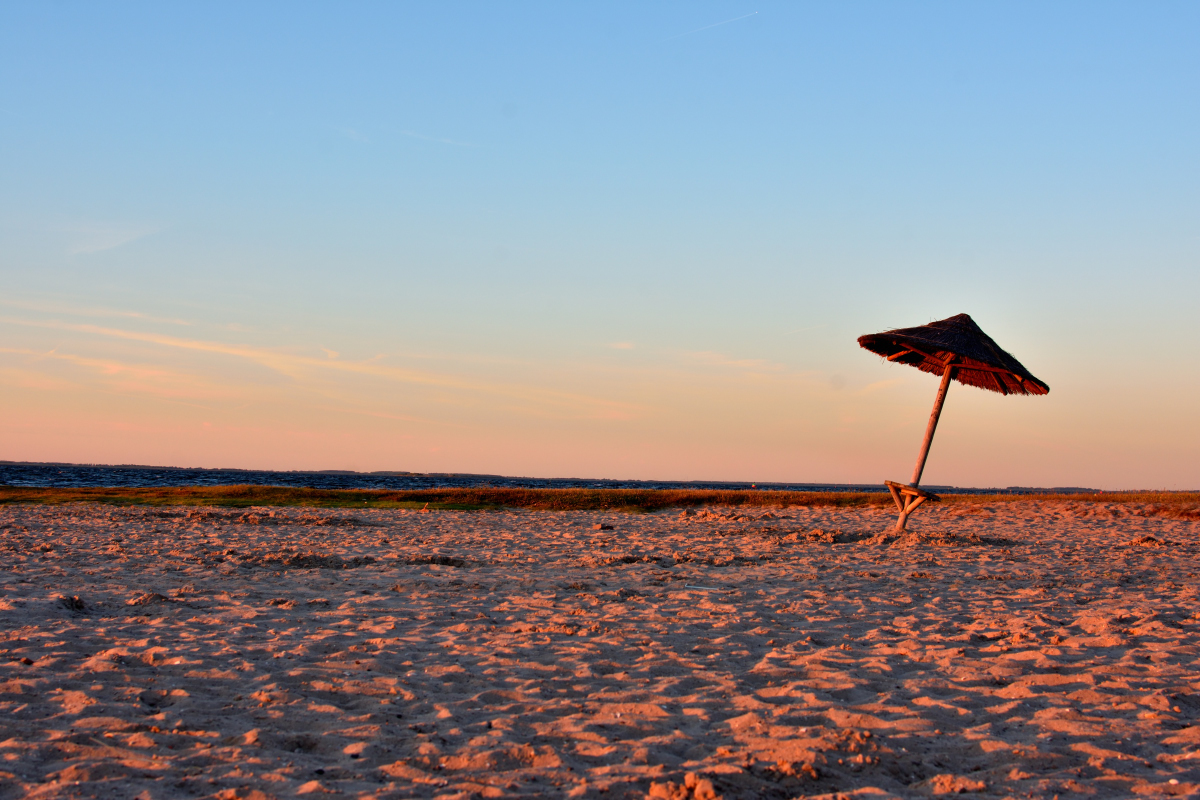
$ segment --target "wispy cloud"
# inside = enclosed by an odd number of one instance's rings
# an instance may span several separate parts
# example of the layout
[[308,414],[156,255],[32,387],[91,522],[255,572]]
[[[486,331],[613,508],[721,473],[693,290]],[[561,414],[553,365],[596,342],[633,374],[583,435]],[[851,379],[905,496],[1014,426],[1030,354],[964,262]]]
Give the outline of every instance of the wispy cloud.
[[237,393],[230,388],[218,385],[200,376],[162,368],[157,366],[123,362],[112,359],[90,357],[55,351],[43,352],[22,348],[0,347],[0,353],[26,357],[26,362],[35,364],[42,361],[53,361],[67,363],[112,379],[112,388],[176,400],[187,397],[224,395],[229,397]]
[[720,26],[748,18],[760,13],[756,11],[744,15],[708,25],[689,31],[668,37],[667,41],[689,35]]
[[40,370],[6,366],[0,363],[0,380],[9,390],[16,389],[29,389],[46,392],[68,393],[77,391],[81,388],[79,384],[45,372]]
[[784,335],[788,335],[816,330],[828,327],[826,324],[819,324],[798,328],[784,332]]
[[903,379],[896,378],[892,379],[886,379],[869,384],[858,391],[857,394],[862,395],[868,395],[888,388],[903,383]]
[[470,380],[466,378],[392,366],[369,361],[351,361],[312,357],[251,346],[182,338],[160,334],[54,321],[39,321],[0,317],[0,322],[22,326],[54,329],[142,342],[164,347],[224,355],[252,362],[297,380],[302,379],[315,371],[332,371],[367,376],[395,382],[434,387],[516,400],[537,406],[551,407],[577,414],[607,417],[629,415],[639,408],[634,404],[538,387]]
[[400,130],[399,132],[404,136],[424,141],[460,147],[475,148],[481,146],[475,143],[461,141],[447,138],[433,137],[409,130]]
[[631,342],[615,342],[608,345],[611,349],[624,350],[629,350],[634,349],[634,344]]
[[0,299],[0,306],[44,313],[83,317],[120,318],[133,319],[147,322],[183,326],[192,326],[192,322],[180,319],[155,316],[136,311],[123,310],[100,307],[86,307],[58,304],[39,303],[20,300]]
[[119,225],[100,223],[86,223],[63,228],[72,241],[67,251],[72,255],[88,255],[113,249],[138,240],[157,232],[156,227]]
[[733,368],[758,372],[764,372],[781,373],[788,369],[783,365],[760,359],[741,359],[733,358],[717,352],[709,351],[687,352],[687,357],[694,361],[711,366]]
[[333,129],[344,136],[344,137],[353,141],[365,143],[369,141],[368,137],[355,129],[347,127],[336,127]]
[[417,423],[462,429],[467,429],[468,426],[458,423],[408,415],[343,407],[317,406],[320,410],[333,413],[350,414],[386,420]]

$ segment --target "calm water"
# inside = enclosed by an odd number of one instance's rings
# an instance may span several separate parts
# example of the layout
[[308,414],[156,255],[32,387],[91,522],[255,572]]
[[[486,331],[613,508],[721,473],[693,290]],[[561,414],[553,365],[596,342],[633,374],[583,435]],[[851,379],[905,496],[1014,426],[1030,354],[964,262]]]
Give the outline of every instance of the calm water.
[[[883,484],[840,484],[650,481],[603,479],[533,478],[464,474],[313,472],[169,468],[165,467],[22,464],[0,464],[0,485],[24,487],[134,487],[262,485],[333,489],[393,489],[402,490],[455,487],[578,488],[671,489],[757,489],[812,491],[851,491],[884,492]],[[929,485],[929,490],[954,493],[980,490]],[[1026,488],[989,489],[989,491],[1028,492]],[[1048,491],[1077,492],[1092,490],[1061,488]]]
[[223,469],[195,469],[135,466],[125,467],[78,465],[0,464],[0,485],[31,487],[153,487],[176,486],[261,485],[333,489],[395,489],[402,490],[455,487],[584,488],[635,488],[658,489],[679,488],[740,489],[833,490],[883,491],[882,485],[877,486],[720,482],[684,482],[599,479],[505,477],[491,475],[270,471]]

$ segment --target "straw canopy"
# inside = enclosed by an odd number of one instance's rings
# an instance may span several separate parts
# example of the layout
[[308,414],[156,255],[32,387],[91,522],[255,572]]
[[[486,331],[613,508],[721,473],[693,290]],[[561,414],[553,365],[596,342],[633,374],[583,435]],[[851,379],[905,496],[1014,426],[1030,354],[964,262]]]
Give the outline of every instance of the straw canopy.
[[858,337],[860,346],[895,362],[907,364],[929,373],[943,375],[949,365],[954,364],[952,378],[964,384],[1004,394],[1046,395],[1050,388],[1034,376],[1010,354],[1002,349],[966,314],[958,315],[917,327],[897,329]]

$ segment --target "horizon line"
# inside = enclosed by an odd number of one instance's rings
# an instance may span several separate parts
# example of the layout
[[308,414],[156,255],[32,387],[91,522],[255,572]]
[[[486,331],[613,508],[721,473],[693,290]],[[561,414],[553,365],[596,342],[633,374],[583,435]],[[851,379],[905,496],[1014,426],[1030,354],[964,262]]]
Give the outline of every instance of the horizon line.
[[[265,469],[234,467],[191,467],[167,465],[24,461],[0,460],[0,467],[60,467],[106,469],[139,469],[173,471],[227,472],[396,477],[457,477],[483,479],[549,481],[572,481],[597,483],[690,484],[699,485],[714,484],[743,486],[747,488],[770,487],[812,487],[811,491],[855,490],[860,491],[886,491],[883,483],[853,483],[798,481],[761,481],[739,480],[603,478],[515,476],[487,473],[455,472],[418,472],[399,470],[382,470],[368,471],[329,469]],[[1200,492],[1200,489],[1128,489],[1106,490],[1089,487],[1067,486],[1042,487],[1034,486],[982,487],[964,487],[948,484],[921,484],[928,489],[966,493],[1037,493],[1060,494],[1111,493],[1135,493],[1151,491]]]

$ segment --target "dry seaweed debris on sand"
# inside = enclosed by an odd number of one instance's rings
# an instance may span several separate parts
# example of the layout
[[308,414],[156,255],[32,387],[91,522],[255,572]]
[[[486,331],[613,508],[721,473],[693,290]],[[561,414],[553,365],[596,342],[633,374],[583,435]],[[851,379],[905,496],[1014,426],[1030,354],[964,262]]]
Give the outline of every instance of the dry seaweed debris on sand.
[[204,522],[211,521],[232,524],[257,525],[294,525],[318,527],[369,527],[382,525],[381,523],[357,517],[322,514],[305,511],[294,516],[272,508],[258,507],[243,511],[228,512],[206,507],[202,508],[191,508],[184,512],[168,511],[151,511],[150,516],[174,519],[182,519],[192,522]]
[[72,596],[59,596],[57,599],[59,605],[68,610],[77,613],[86,613],[88,610],[86,603],[81,597],[76,595]]
[[236,556],[238,565],[245,568],[278,569],[282,568],[303,569],[344,569],[360,567],[375,563],[375,559],[370,556],[363,556],[344,558],[335,554],[313,553],[290,553]]
[[866,530],[853,531],[812,529],[806,532],[796,532],[796,538],[810,543],[827,544],[859,544],[902,548],[933,546],[939,547],[960,546],[1010,546],[1018,542],[1003,537],[983,536],[973,532],[963,534],[943,531],[896,531],[893,527],[881,532]]
[[435,565],[448,566],[460,568],[466,566],[466,561],[460,558],[443,555],[430,555],[426,556],[418,556],[407,559],[405,563],[409,565]]
[[981,536],[973,532],[962,534],[940,531],[905,531],[899,534],[892,528],[875,536],[871,541],[875,544],[901,548],[933,546],[940,547],[963,546],[1010,546],[1017,543],[1012,540],[1001,537]]

